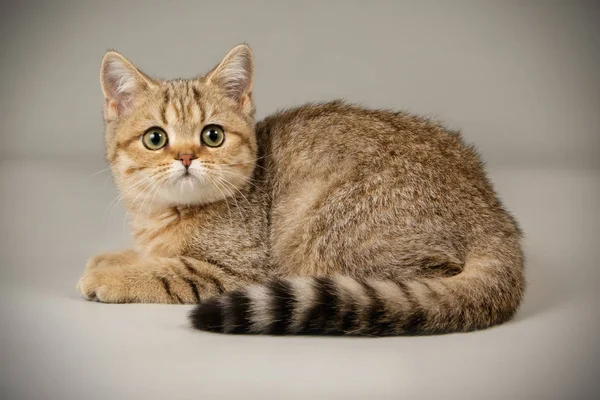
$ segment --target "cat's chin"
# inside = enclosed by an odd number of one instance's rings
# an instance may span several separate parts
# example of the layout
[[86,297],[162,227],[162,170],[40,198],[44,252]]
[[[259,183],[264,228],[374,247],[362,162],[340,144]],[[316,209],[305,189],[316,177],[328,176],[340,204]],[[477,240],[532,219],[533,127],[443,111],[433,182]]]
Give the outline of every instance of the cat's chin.
[[213,186],[202,181],[196,177],[191,175],[184,175],[175,179],[162,189],[160,198],[165,205],[175,206],[190,205],[199,205],[211,203],[224,199],[224,194]]

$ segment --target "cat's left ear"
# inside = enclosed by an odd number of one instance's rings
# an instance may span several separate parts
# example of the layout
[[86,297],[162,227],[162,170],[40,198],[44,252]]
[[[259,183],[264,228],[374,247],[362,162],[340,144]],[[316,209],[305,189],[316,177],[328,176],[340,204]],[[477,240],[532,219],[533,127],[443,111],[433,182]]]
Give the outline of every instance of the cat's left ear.
[[228,97],[240,104],[243,110],[249,114],[253,112],[252,98],[253,64],[253,59],[251,49],[245,44],[240,44],[232,49],[216,67],[206,75],[205,80],[206,84],[211,85],[215,85],[222,89]]
[[105,54],[102,62],[101,71],[101,80],[102,88],[105,98],[105,117],[107,120],[116,117],[124,117],[131,111],[146,90],[156,85],[154,81],[138,69],[122,55],[114,51],[110,51]]

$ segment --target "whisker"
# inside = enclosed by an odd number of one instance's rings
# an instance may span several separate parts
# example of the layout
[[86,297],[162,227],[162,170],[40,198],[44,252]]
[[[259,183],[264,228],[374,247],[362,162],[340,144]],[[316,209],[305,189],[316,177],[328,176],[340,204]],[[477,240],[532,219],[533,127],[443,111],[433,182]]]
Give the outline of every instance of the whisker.
[[130,187],[123,191],[112,200],[107,207],[104,213],[106,215],[110,208],[108,219],[108,224],[112,220],[112,216],[118,205],[125,196],[145,184],[152,179],[159,173],[166,171],[169,168],[160,168],[156,174],[151,175],[145,177],[141,179],[136,182]]
[[230,166],[251,164],[255,164],[256,167],[261,168],[266,171],[268,172],[268,169],[262,166],[257,164],[256,161],[267,157],[265,156],[261,157],[259,157],[250,161],[245,162],[227,163],[216,163],[204,161],[201,161],[201,164],[206,165]]
[[207,179],[217,188],[223,197],[228,209],[228,212],[230,220],[232,219],[231,215],[231,211],[227,197],[223,191],[221,191],[221,190],[217,184],[210,176],[210,174],[206,174]]
[[[165,179],[168,174],[164,173],[161,177],[157,178],[157,183],[153,192],[153,195],[151,192],[152,200],[151,198],[150,203],[151,205],[156,197],[156,196],[159,192],[162,185],[166,180],[167,179]],[[152,209],[153,208],[149,207],[148,212],[146,224],[148,227]],[[143,209],[143,208],[145,201],[145,199],[140,208]]]
[[207,170],[216,171],[220,173],[227,173],[236,176],[243,177],[241,178],[247,179],[247,182],[244,182],[251,185],[258,190],[261,190],[261,188],[252,182],[252,178],[248,178],[247,176],[237,173],[233,171],[219,168],[220,169],[215,168],[211,168],[206,166],[205,167]]
[[212,177],[216,179],[215,183],[217,180],[228,193],[230,197],[234,200],[236,207],[237,210],[241,220],[243,220],[243,216],[241,212],[241,209],[233,192],[230,188],[226,185],[225,184],[221,178],[217,176]]
[[89,176],[83,179],[86,180],[91,179],[93,177],[97,175],[110,170],[110,167],[106,168],[96,172]]
[[[126,226],[129,214],[132,208],[139,197],[149,189],[150,189],[150,194],[158,184],[156,182],[156,173],[153,177],[155,180],[151,182],[149,186],[145,187],[133,200],[130,204],[126,212],[123,224],[123,229],[125,233],[126,231]],[[147,197],[144,197],[142,204],[143,207],[143,205],[147,199]]]
[[223,183],[227,184],[238,192],[245,200],[250,208],[253,206],[251,204],[245,195],[233,184],[227,180],[223,177],[219,177],[222,179]]
[[[241,194],[241,192],[233,185],[222,177],[215,176],[220,182],[222,184],[226,187],[229,187],[229,191],[231,194],[231,196],[236,203],[236,206],[240,215],[240,217],[242,221],[244,220],[243,216],[241,212],[241,208],[238,203],[236,198],[235,195],[231,189],[232,188],[236,190]],[[246,197],[242,195],[246,200],[249,206],[250,207],[251,207],[250,203],[248,201]]]
[[[120,193],[110,202],[105,211],[105,215],[109,208],[113,205],[112,209],[111,207],[109,218],[109,222],[116,207],[123,197],[128,193],[134,190],[142,185],[148,180],[152,178],[152,176],[147,176],[134,184],[132,187],[128,188]],[[114,205],[113,204],[116,201]]]

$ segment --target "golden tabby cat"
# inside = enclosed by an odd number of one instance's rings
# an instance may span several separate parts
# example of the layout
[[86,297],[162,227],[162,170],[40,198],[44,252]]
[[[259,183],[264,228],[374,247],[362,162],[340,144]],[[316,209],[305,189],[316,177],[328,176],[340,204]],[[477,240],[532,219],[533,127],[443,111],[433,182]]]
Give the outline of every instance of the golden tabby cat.
[[195,328],[226,333],[388,335],[425,334],[482,329],[508,320],[515,313],[525,289],[519,226],[499,202],[473,147],[464,145],[459,135],[427,119],[405,113],[364,109],[338,101],[289,109],[255,124],[252,94],[253,63],[250,49],[244,44],[232,49],[220,64],[206,75],[190,80],[156,80],[144,74],[117,52],[108,52],[102,62],[101,81],[105,99],[106,147],[108,160],[127,207],[136,248],[120,252],[102,254],[91,259],[77,287],[87,299],[110,303],[147,302],[199,304],[190,317]]

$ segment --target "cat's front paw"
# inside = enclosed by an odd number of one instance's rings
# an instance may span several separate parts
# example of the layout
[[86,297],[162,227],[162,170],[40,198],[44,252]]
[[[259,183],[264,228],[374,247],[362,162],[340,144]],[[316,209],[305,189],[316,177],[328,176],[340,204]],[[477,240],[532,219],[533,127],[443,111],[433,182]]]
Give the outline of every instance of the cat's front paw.
[[138,261],[139,255],[133,250],[123,250],[125,251],[113,252],[108,252],[100,254],[91,258],[86,265],[86,271],[97,268],[112,267],[121,267],[133,264],[137,259]]
[[108,303],[127,303],[136,301],[131,298],[131,292],[121,271],[115,268],[94,268],[89,270],[88,268],[77,284],[78,289],[86,300]]

